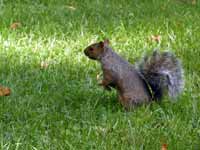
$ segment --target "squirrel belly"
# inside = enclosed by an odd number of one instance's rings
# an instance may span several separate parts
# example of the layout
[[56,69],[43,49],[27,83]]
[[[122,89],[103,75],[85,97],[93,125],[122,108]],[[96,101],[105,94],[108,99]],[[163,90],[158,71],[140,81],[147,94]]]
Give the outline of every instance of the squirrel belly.
[[110,89],[110,87],[114,87],[117,90],[120,102],[126,108],[130,108],[133,106],[138,105],[143,103],[147,103],[153,100],[161,100],[164,95],[164,92],[167,91],[169,96],[175,97],[180,94],[182,90],[184,85],[183,76],[183,70],[181,66],[180,62],[172,53],[166,52],[160,53],[156,51],[151,55],[144,58],[137,66],[131,64],[125,60],[112,50],[112,49],[109,45],[109,41],[105,39],[105,41],[93,44],[88,46],[84,51],[85,55],[91,59],[99,61],[101,64],[103,72],[103,79],[101,85],[106,89]]

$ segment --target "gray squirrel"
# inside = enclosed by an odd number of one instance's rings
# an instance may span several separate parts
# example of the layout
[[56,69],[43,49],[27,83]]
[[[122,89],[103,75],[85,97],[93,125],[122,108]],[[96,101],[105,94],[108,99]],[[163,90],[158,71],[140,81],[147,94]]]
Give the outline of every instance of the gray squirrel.
[[129,109],[140,104],[147,103],[151,102],[153,100],[160,101],[163,97],[166,92],[173,99],[177,97],[182,91],[184,86],[183,73],[183,69],[181,64],[179,60],[170,52],[162,52],[154,51],[152,55],[144,57],[137,65],[132,65],[117,54],[112,49],[109,45],[109,40],[105,40],[89,45],[84,51],[85,55],[91,59],[99,61],[101,64],[103,72],[103,79],[100,84],[102,86],[107,90],[111,90],[111,87],[117,90],[119,100],[122,105],[127,109]]

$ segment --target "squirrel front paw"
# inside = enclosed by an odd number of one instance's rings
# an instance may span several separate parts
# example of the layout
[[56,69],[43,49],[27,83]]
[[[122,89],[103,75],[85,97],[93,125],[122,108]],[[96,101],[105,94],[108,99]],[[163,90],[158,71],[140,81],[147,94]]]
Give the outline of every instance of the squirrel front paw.
[[111,91],[111,87],[109,85],[105,85],[103,80],[98,83],[99,86],[103,86],[104,89],[110,91]]
[[107,81],[108,80],[103,79],[103,75],[104,74],[100,73],[98,74],[97,74],[96,78],[99,86],[103,86],[105,90],[111,91],[111,88]]

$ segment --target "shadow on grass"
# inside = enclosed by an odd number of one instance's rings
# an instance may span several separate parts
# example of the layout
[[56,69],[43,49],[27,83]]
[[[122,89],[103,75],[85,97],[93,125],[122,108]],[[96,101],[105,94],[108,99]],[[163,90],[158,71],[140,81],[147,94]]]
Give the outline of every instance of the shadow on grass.
[[80,113],[87,111],[94,111],[98,107],[108,111],[116,111],[120,107],[116,107],[118,102],[115,93],[110,93],[97,86],[97,82],[95,78],[94,72],[90,69],[86,67],[88,64],[77,63],[75,64],[71,63],[67,60],[60,64],[50,65],[46,68],[41,68],[40,63],[24,63],[20,65],[19,62],[15,62],[11,61],[3,64],[5,65],[1,65],[1,84],[7,86],[11,88],[12,92],[11,96],[4,98],[6,100],[7,98],[8,105],[14,101],[16,105],[20,105],[22,107],[21,102],[25,107],[33,104],[33,108],[37,106],[43,107],[42,105],[46,106],[47,104],[50,108],[55,108],[58,112],[63,111],[76,111]]

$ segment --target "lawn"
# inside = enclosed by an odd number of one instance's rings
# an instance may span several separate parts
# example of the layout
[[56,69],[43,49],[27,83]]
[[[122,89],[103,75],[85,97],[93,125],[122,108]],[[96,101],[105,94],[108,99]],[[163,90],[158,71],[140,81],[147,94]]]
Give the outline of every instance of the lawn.
[[[0,97],[0,149],[5,150],[9,149],[24,150],[31,149],[35,150],[58,149],[91,149],[152,150],[160,150],[163,144],[167,144],[169,150],[200,150],[200,39],[200,3],[195,1],[173,0],[60,0],[0,0],[0,85],[9,87],[12,91],[11,95],[6,97]],[[175,102],[171,102],[169,98],[165,98],[161,104],[153,103],[147,106],[141,106],[130,112],[125,111],[118,101],[115,91],[107,92],[97,85],[96,76],[102,70],[97,62],[89,60],[83,53],[83,49],[92,42],[101,40],[105,38],[109,38],[112,46],[121,56],[133,63],[140,59],[144,53],[149,52],[156,48],[163,50],[171,50],[181,59],[185,72],[185,88],[183,93]],[[161,35],[160,42],[150,40],[152,35]],[[17,22],[16,27],[12,24]]]

